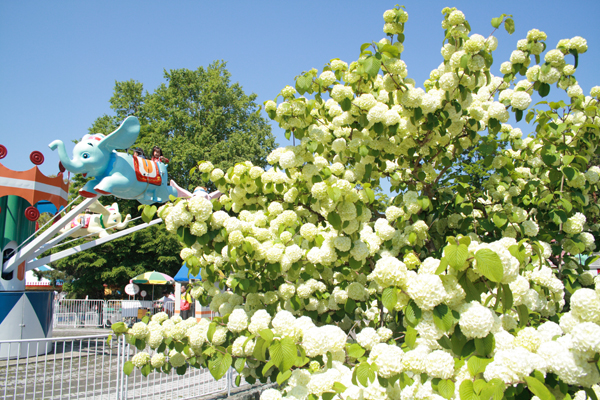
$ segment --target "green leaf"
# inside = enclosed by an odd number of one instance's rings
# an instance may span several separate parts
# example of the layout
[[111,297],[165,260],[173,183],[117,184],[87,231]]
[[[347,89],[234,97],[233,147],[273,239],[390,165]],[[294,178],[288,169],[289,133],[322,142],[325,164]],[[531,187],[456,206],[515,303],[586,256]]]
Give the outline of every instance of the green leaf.
[[477,379],[473,382],[473,386],[474,392],[475,394],[480,395],[480,394],[485,387],[486,386],[486,382],[485,380],[480,378],[481,379]]
[[255,346],[253,352],[253,357],[260,361],[266,361],[266,350],[268,347],[268,345],[265,340],[261,337],[257,338]]
[[141,339],[136,339],[135,341],[135,345],[137,349],[141,351],[145,349],[146,345],[145,341]]
[[574,56],[574,68],[577,68],[578,66],[578,51],[575,49],[570,49],[569,52],[571,54]]
[[140,370],[143,376],[145,377],[149,375],[152,371],[153,368],[152,368],[151,364],[145,364]]
[[458,245],[449,245],[444,248],[444,257],[447,261],[450,266],[456,269],[460,270],[464,269],[464,265],[467,259],[469,254],[468,247],[463,244]]
[[491,355],[495,347],[495,340],[493,334],[489,333],[486,337],[482,338],[475,338],[474,340],[477,353],[483,357]]
[[479,400],[478,396],[474,393],[473,384],[474,383],[470,380],[464,380],[461,384],[459,388],[459,390],[460,400]]
[[502,287],[502,298],[503,312],[505,312],[511,309],[513,305],[513,297],[512,292],[508,284],[503,284]]
[[415,120],[419,120],[422,116],[423,115],[422,110],[420,107],[416,107],[413,111],[414,116]]
[[327,215],[327,219],[330,224],[337,230],[341,230],[341,224],[342,222],[340,216],[335,212],[331,212]]
[[489,359],[476,356],[471,356],[473,357],[470,357],[467,363],[468,368],[470,373],[474,376],[485,371],[486,366],[494,360],[490,359]]
[[216,353],[216,357],[211,360],[209,360],[208,365],[209,370],[214,379],[218,381],[220,379],[225,375],[227,371],[230,367],[232,363],[232,358],[230,354]]
[[375,195],[373,190],[369,188],[364,188],[365,192],[367,195],[369,199],[369,203],[373,203],[375,200]]
[[127,332],[129,330],[128,329],[127,325],[123,322],[119,322],[111,325],[111,329],[117,334],[122,334]]
[[460,67],[464,69],[465,68],[467,68],[468,62],[470,58],[469,55],[465,54],[461,57],[460,62]]
[[335,382],[333,385],[333,389],[337,392],[335,393],[343,393],[347,388],[346,386],[339,382]]
[[482,391],[480,397],[482,399],[499,400],[504,398],[504,393],[506,389],[506,385],[503,381],[498,378],[493,378],[495,379],[490,380]]
[[404,312],[406,320],[413,326],[417,325],[421,318],[422,312],[421,310],[412,299],[405,308]]
[[459,317],[458,313],[452,310],[445,304],[440,304],[434,308],[433,313],[433,319],[436,326],[442,331],[447,332],[452,328]]
[[350,345],[347,347],[348,355],[349,356],[353,358],[357,358],[357,359],[361,357],[365,354],[365,349],[363,349],[358,343],[354,343]]
[[438,383],[437,388],[438,393],[443,397],[447,399],[451,399],[454,395],[455,390],[455,386],[454,382],[448,379],[443,379]]
[[435,272],[436,275],[438,275],[442,273],[447,270],[448,265],[448,261],[444,258],[442,258],[438,267]]
[[555,400],[555,398],[546,385],[537,379],[533,377],[528,376],[524,378],[527,383],[529,389],[533,394],[537,396],[542,400]]
[[476,269],[481,273],[488,279],[494,282],[500,282],[503,277],[503,267],[502,262],[500,258],[496,253],[491,250],[487,249],[480,249],[475,254],[475,259],[477,263]]
[[353,375],[353,381],[357,381],[366,388],[370,382],[368,381],[374,382],[375,378],[375,374],[372,370],[370,364],[367,362],[361,362],[355,369]]
[[503,19],[502,17],[498,17],[496,18],[492,18],[491,23],[492,26],[497,29],[501,24]]
[[522,327],[526,326],[528,322],[529,318],[529,311],[526,305],[519,305],[518,307],[517,305],[517,310],[519,318],[519,326]]
[[352,299],[348,298],[344,306],[344,309],[348,314],[353,315],[356,308],[356,302]]
[[217,326],[218,325],[214,322],[211,322],[208,329],[207,333],[207,337],[210,342],[212,342],[213,336],[216,330]]
[[296,345],[293,339],[286,337],[280,340],[275,340],[269,348],[269,352],[272,360],[275,366],[277,366],[280,371],[286,371],[290,369],[296,363],[297,357],[297,352]]
[[550,90],[550,85],[546,83],[541,83],[539,88],[538,91],[538,92],[541,97],[545,97],[549,94]]
[[298,356],[294,365],[299,368],[304,366],[305,365],[310,362],[310,359],[307,357],[306,356],[304,348],[300,346],[300,353],[302,353]]
[[375,77],[379,72],[381,65],[381,61],[375,57],[374,56],[370,56],[368,57],[367,57],[363,64],[366,73],[371,77]]
[[241,373],[243,370],[245,366],[246,362],[246,358],[238,358],[235,360],[234,367],[238,373]]
[[351,108],[352,107],[352,103],[350,99],[348,98],[344,98],[339,104],[343,111],[349,111]]
[[450,337],[452,350],[455,354],[461,354],[463,348],[467,342],[467,339],[462,332],[459,325],[455,326],[454,334]]
[[583,389],[591,400],[598,400],[598,398],[595,392],[592,388],[583,388]]
[[179,227],[177,231],[177,233],[181,242],[184,243],[187,247],[191,247],[196,242],[197,238],[197,237],[192,234],[191,233],[190,229],[186,227]]
[[126,361],[124,364],[123,369],[124,372],[128,377],[134,369],[134,364],[130,361]]
[[574,178],[575,174],[575,169],[574,169],[571,167],[564,167],[563,170],[564,175],[566,176],[568,180],[572,180]]
[[520,263],[523,263],[526,257],[525,247],[521,244],[522,245],[514,245],[509,247],[509,251],[514,257],[518,259]]
[[513,19],[509,18],[507,18],[504,23],[504,24],[506,31],[510,34],[514,33],[515,29],[514,23]]
[[493,221],[497,228],[498,227],[500,229],[504,227],[507,224],[508,220],[508,219],[504,213],[497,213],[493,215]]
[[409,326],[408,326],[406,330],[405,337],[405,344],[411,349],[413,349],[415,345],[418,333],[417,332],[413,327]]
[[396,289],[392,287],[388,287],[383,291],[382,296],[382,302],[385,308],[386,308],[390,311],[393,311],[398,301],[396,291]]
[[292,371],[290,370],[288,370],[284,372],[279,372],[279,374],[277,376],[276,380],[279,385],[282,385],[285,381],[291,377]]
[[523,116],[523,110],[515,110],[515,118],[518,123],[522,118]]
[[269,329],[264,329],[259,332],[259,334],[269,345],[273,340],[274,335],[273,332]]

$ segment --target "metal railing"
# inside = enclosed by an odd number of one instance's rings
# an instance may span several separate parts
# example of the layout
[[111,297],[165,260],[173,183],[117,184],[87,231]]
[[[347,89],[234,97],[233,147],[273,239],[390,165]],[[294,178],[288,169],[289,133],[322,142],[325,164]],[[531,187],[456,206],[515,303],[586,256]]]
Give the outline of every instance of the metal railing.
[[[169,374],[153,373],[144,378],[136,368],[128,377],[123,371],[123,366],[138,350],[126,342],[123,337],[107,342],[108,334],[95,336],[22,340],[0,340],[0,354],[13,354],[5,359],[0,359],[0,381],[4,382],[0,389],[0,395],[5,399],[114,399],[118,400],[141,399],[190,399],[221,392],[231,393],[236,372],[232,369],[219,381],[214,380],[208,370],[190,368],[185,376],[179,376],[173,371]],[[242,386],[247,384],[242,380]]]
[[86,300],[62,299],[54,303],[54,314],[53,327],[100,327],[104,326],[104,320],[103,313],[105,306],[105,300]]
[[172,316],[175,311],[175,303],[172,301],[162,303],[157,301],[141,300],[84,300],[62,299],[54,302],[53,326],[55,328],[94,327],[102,327],[109,326],[116,322],[133,322],[138,318],[140,310],[149,312],[153,314],[163,311]]
[[[137,368],[126,378],[127,383],[124,387],[125,392],[123,394],[122,399],[138,399],[165,400],[177,398],[178,399],[194,399],[216,393],[225,392],[229,395],[238,372],[230,368],[226,375],[218,381],[215,380],[207,369],[197,369],[189,367],[184,376],[179,376],[173,371],[169,374],[153,372],[145,378]],[[126,342],[122,340],[123,352],[127,359],[131,359],[138,351],[136,347],[130,345]],[[243,378],[239,387],[247,385]],[[151,351],[151,355],[155,354]]]
[[[0,341],[0,354],[19,354],[17,357],[8,357],[0,362],[0,378],[5,382],[0,392],[4,399],[66,399],[77,398],[94,399],[117,398],[110,397],[110,393],[116,393],[119,377],[122,373],[123,357],[119,352],[122,346],[112,346],[107,343],[107,335],[98,336]],[[47,351],[42,350],[45,345]]]

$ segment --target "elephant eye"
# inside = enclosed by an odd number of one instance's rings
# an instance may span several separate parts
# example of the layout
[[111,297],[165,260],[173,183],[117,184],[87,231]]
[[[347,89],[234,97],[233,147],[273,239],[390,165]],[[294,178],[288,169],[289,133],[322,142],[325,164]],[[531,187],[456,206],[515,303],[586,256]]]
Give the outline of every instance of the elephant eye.
[[86,159],[90,157],[90,154],[88,153],[83,153],[82,156],[85,160]]

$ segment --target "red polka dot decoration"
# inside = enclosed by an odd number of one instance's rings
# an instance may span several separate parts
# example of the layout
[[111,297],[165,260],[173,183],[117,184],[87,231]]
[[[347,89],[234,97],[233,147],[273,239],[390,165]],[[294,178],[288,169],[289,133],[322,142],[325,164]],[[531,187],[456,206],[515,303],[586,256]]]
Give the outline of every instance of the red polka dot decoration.
[[4,158],[7,154],[7,150],[5,146],[4,145],[0,145],[0,159]]
[[30,160],[33,164],[37,165],[41,165],[44,161],[44,157],[42,153],[38,151],[33,151],[30,155]]
[[36,207],[31,206],[27,208],[26,208],[24,212],[26,218],[31,221],[35,221],[39,218],[40,214]]

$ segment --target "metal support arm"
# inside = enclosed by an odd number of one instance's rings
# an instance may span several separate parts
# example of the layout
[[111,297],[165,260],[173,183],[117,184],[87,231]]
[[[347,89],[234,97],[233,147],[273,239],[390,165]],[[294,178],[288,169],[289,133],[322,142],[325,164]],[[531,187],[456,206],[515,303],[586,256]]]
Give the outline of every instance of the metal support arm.
[[76,216],[81,213],[98,199],[96,198],[87,198],[81,203],[75,207],[62,218],[37,237],[16,252],[7,262],[2,265],[2,272],[7,273],[12,271],[23,262],[31,258],[33,253],[43,245],[47,243],[57,233]]
[[55,253],[43,258],[29,261],[26,265],[26,270],[30,270],[45,264],[56,261],[63,258],[84,250],[103,244],[118,238],[148,227],[162,222],[162,219],[158,218],[148,223],[143,224],[129,228],[99,239],[68,249]]

